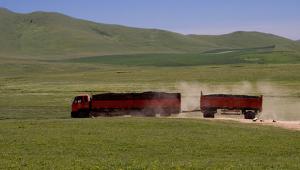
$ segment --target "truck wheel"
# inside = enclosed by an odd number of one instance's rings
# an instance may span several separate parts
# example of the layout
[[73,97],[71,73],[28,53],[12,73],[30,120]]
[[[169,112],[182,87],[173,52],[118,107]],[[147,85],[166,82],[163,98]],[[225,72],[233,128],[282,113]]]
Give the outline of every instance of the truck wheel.
[[164,108],[159,111],[160,116],[164,117],[171,116],[172,112],[172,109],[170,108]]
[[78,118],[88,118],[89,116],[89,111],[85,110],[80,110],[78,113],[77,119]]
[[255,112],[251,111],[248,111],[244,113],[244,118],[247,119],[254,119],[255,117]]
[[78,113],[76,112],[71,112],[71,118],[78,118]]
[[155,117],[157,112],[157,110],[149,108],[147,109],[146,109],[143,111],[144,115],[144,116],[149,117]]
[[147,114],[144,116],[149,117],[155,117],[157,115],[154,113],[150,113],[152,114]]

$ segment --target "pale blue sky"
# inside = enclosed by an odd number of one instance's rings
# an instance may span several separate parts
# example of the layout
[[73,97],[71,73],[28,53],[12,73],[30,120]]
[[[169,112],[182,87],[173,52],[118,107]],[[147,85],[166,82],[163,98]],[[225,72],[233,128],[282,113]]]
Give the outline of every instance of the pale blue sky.
[[186,34],[222,34],[240,30],[249,31],[258,31],[276,34],[293,39],[300,39],[300,0],[0,0],[0,6],[19,13],[26,13],[34,11],[47,11],[58,12],[78,18],[90,20],[97,22],[106,23],[118,24],[136,27],[165,29]]

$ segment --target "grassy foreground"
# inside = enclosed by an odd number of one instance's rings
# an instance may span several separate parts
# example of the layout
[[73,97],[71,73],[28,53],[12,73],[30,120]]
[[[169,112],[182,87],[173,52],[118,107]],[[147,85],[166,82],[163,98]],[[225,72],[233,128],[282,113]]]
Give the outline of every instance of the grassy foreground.
[[21,121],[11,120],[1,120],[0,139],[0,169],[43,169],[116,169],[120,168],[125,169],[199,169],[203,168],[220,169],[296,169],[300,169],[300,133],[266,126],[249,125],[230,122],[222,122],[184,119],[152,118],[98,118],[100,119],[32,120]]

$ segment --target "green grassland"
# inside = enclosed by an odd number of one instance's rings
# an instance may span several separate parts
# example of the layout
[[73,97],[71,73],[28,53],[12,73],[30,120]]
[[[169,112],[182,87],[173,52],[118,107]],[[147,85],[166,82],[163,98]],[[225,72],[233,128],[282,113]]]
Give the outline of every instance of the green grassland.
[[[270,34],[255,32],[238,32],[217,36],[185,35],[162,30],[133,28],[116,25],[101,24],[82,20],[55,13],[36,12],[28,14],[19,14],[0,8],[0,155],[0,169],[199,169],[204,168],[221,169],[299,169],[300,136],[298,131],[290,131],[272,127],[224,121],[209,121],[188,119],[150,118],[108,118],[86,119],[70,119],[70,105],[73,97],[81,93],[124,92],[161,91],[180,92],[178,87],[182,82],[200,84],[205,84],[212,88],[222,86],[240,88],[246,82],[254,86],[260,82],[271,83],[277,91],[269,91],[266,95],[276,98],[292,98],[294,103],[300,100],[300,43]],[[285,113],[290,116],[289,120],[300,120],[298,110]],[[260,94],[254,88],[249,94]]]
[[280,64],[293,63],[295,64],[300,62],[300,54],[286,51],[264,51],[258,52],[255,50],[240,50],[230,51],[226,50],[224,51],[219,51],[215,53],[207,53],[170,54],[142,54],[120,55],[94,56],[96,57],[85,57],[67,60],[68,61],[76,63],[95,63],[115,65],[136,66],[161,66],[166,67],[181,66],[189,66],[212,65],[239,64]]
[[1,121],[0,138],[0,167],[4,169],[119,169],[200,169],[206,168],[211,169],[299,169],[300,134],[298,132],[279,129],[273,127],[227,122],[210,121],[187,119],[149,118],[101,118],[97,119],[79,119],[25,120],[21,121],[7,120]]
[[[191,57],[186,61],[175,55],[176,62],[172,60],[172,54],[164,54],[157,58],[153,54],[141,55],[141,58],[126,56],[99,57],[73,60],[48,60],[1,58],[0,69],[0,120],[0,156],[0,169],[137,169],[195,169],[200,168],[223,169],[299,169],[299,157],[300,137],[298,132],[256,125],[248,125],[232,122],[216,122],[200,120],[157,118],[108,118],[86,119],[70,119],[70,105],[74,96],[83,93],[120,92],[156,90],[161,91],[177,91],[177,85],[181,82],[189,82],[206,83],[212,86],[223,85],[230,85],[245,81],[252,83],[262,81],[271,82],[280,87],[290,89],[291,93],[283,95],[294,96],[297,100],[300,95],[300,67],[297,56],[289,55],[285,52],[249,53],[242,55],[237,53],[236,57],[229,63],[222,63],[228,54],[185,54],[180,57]],[[242,57],[264,57],[263,63],[251,62],[245,62]],[[288,55],[285,64],[278,64],[281,55]],[[280,97],[281,93],[271,94]]]
[[[145,91],[178,91],[177,87],[180,82],[193,82],[209,84],[213,86],[234,84],[246,81],[254,84],[257,82],[270,82],[282,88],[290,90],[289,94],[283,94],[297,97],[300,96],[300,74],[300,65],[298,55],[286,52],[269,52],[255,53],[247,51],[248,52],[238,52],[218,54],[162,54],[158,55],[150,54],[115,56],[106,56],[82,58],[69,60],[53,60],[11,59],[3,59],[0,68],[0,115],[1,119],[16,118],[69,118],[70,104],[74,96],[83,93],[87,93],[92,94],[104,92],[122,92]],[[278,94],[271,94],[269,95],[281,96],[283,92],[278,92]],[[225,60],[231,56],[231,59]]]

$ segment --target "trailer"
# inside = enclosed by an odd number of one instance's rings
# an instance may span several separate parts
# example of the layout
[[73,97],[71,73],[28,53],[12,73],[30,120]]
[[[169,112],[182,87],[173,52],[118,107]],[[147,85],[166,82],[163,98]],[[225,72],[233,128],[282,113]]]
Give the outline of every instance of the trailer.
[[214,115],[217,113],[218,109],[234,110],[235,111],[240,110],[242,114],[243,114],[245,119],[254,119],[257,114],[262,111],[262,106],[263,96],[254,96],[242,95],[220,94],[215,94],[203,95],[201,91],[200,104],[200,109],[203,114],[204,119],[205,118],[214,118]]
[[89,95],[84,95],[76,96],[72,104],[72,108],[71,117],[78,117],[101,116],[122,116],[126,115],[139,116],[154,116],[159,113],[162,116],[169,116],[172,114],[179,114],[181,110],[181,97],[180,93],[149,92],[145,92],[141,93],[106,93],[93,95],[90,98]]

